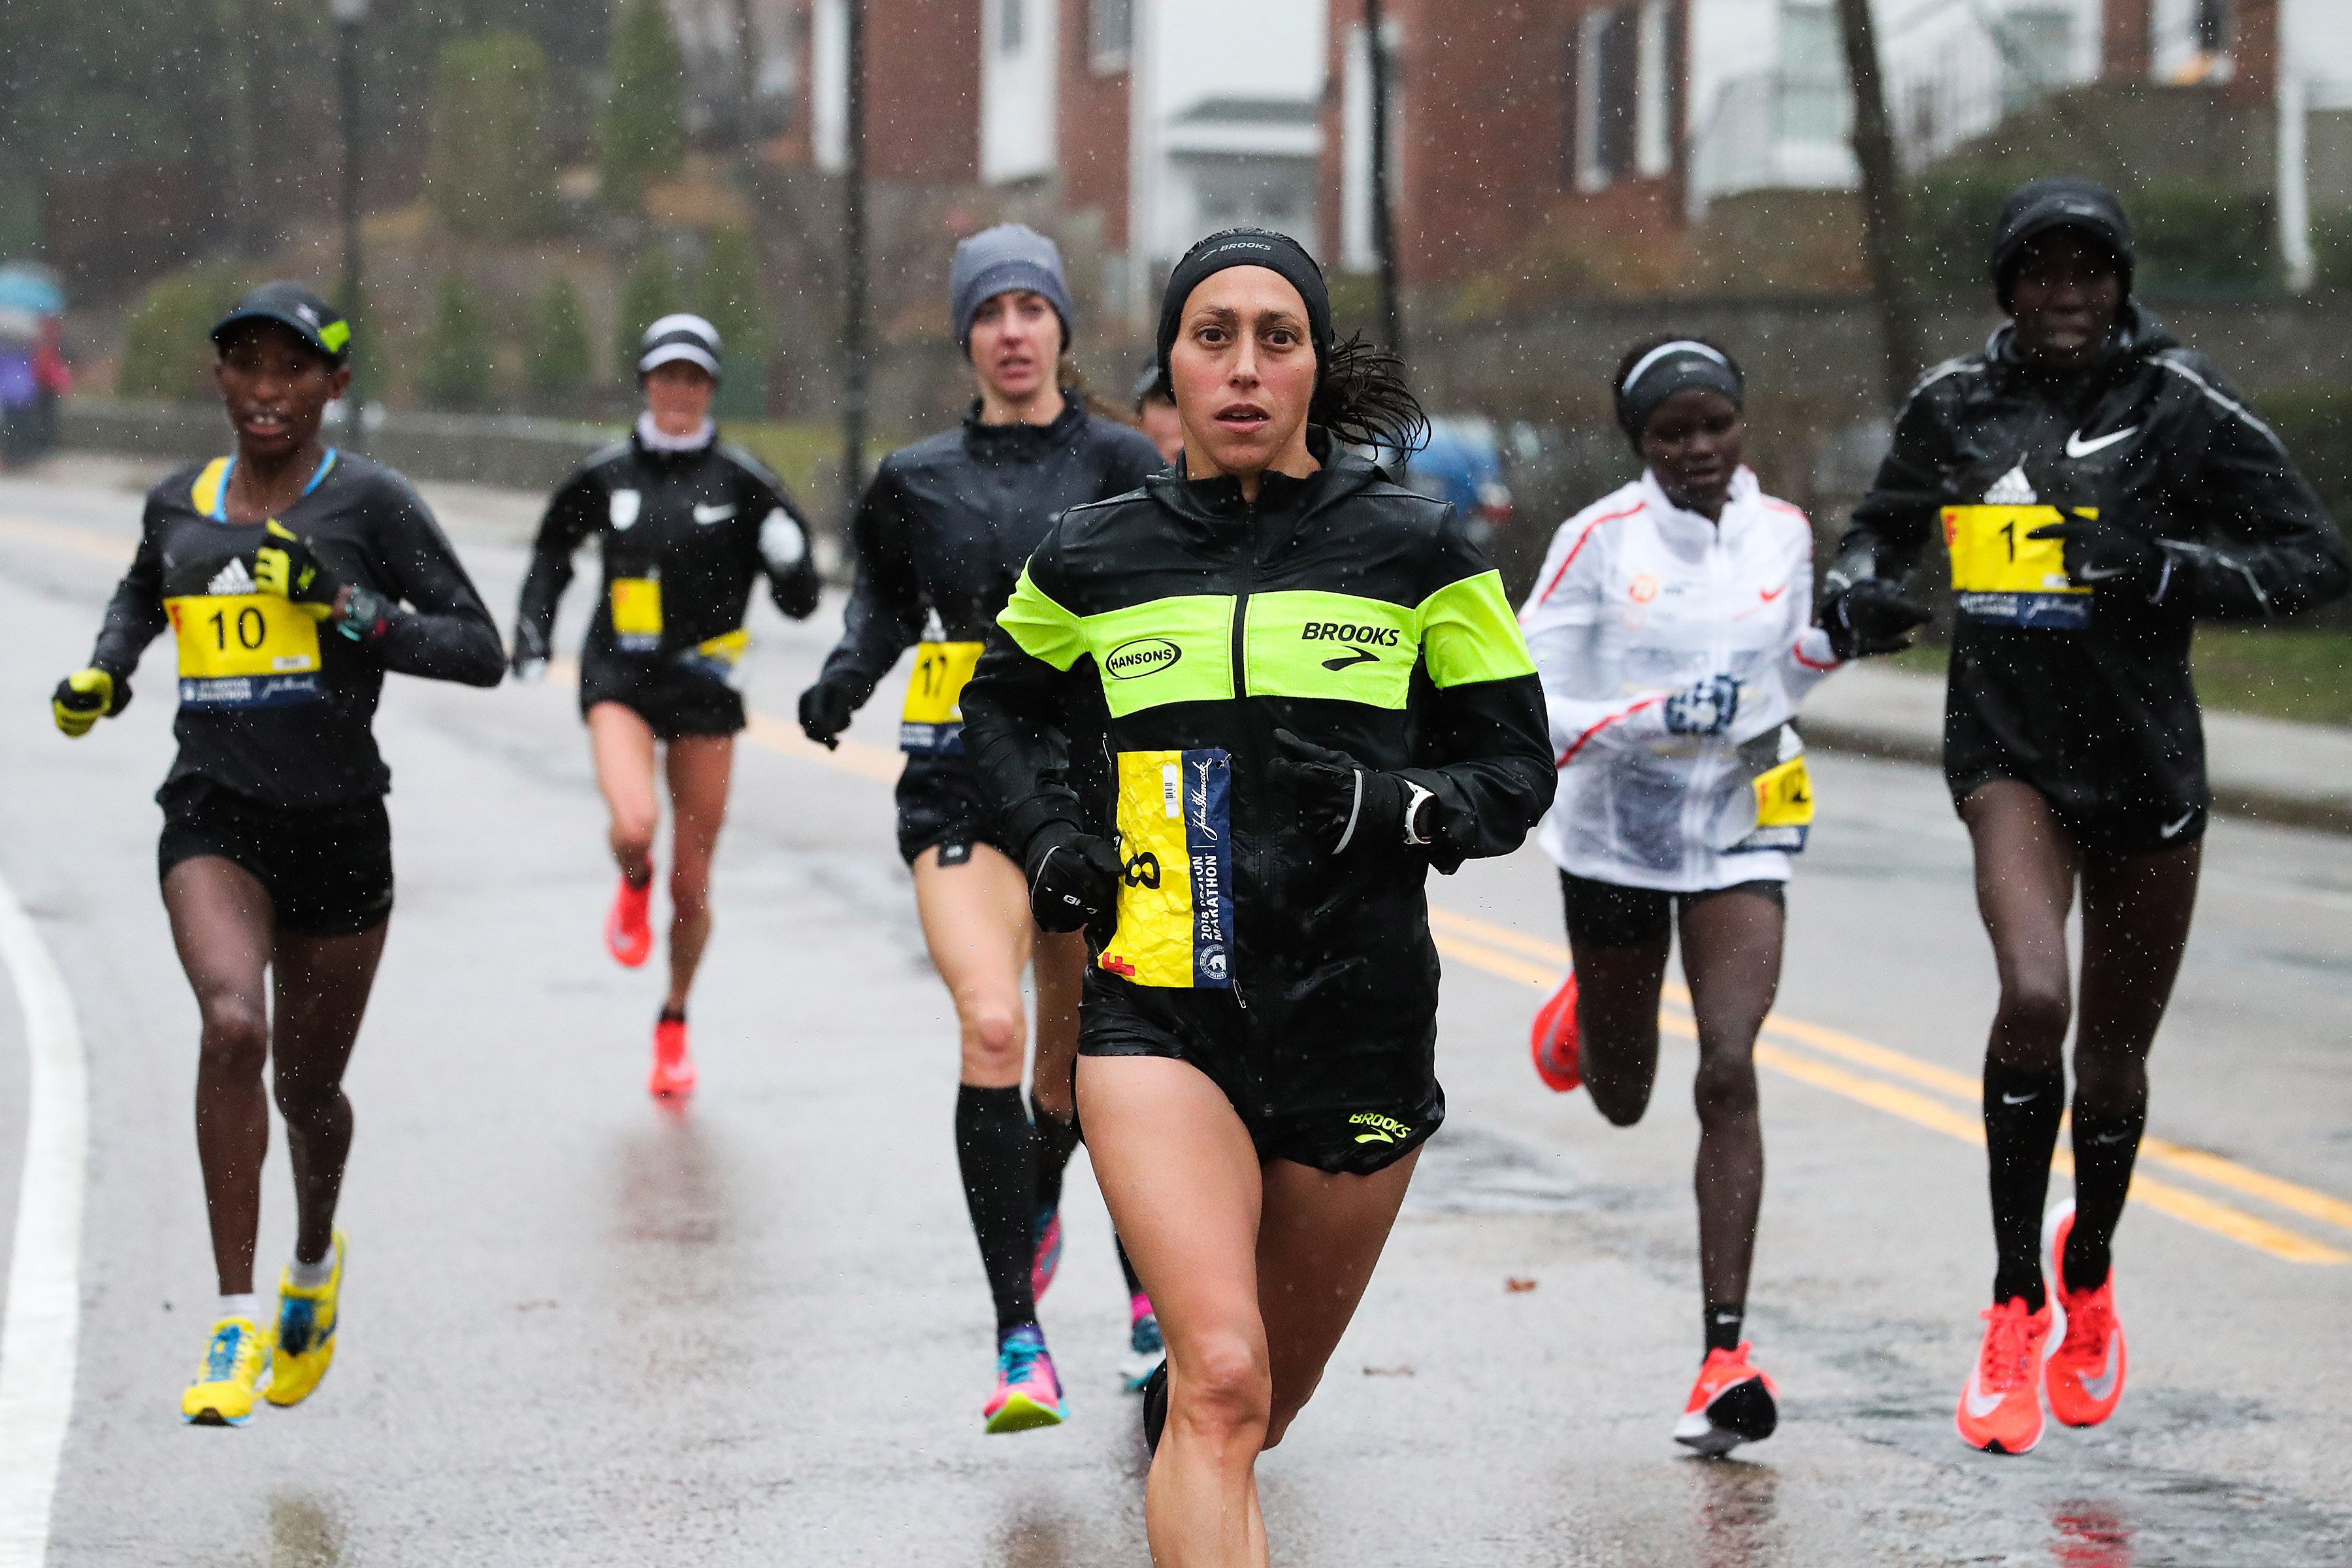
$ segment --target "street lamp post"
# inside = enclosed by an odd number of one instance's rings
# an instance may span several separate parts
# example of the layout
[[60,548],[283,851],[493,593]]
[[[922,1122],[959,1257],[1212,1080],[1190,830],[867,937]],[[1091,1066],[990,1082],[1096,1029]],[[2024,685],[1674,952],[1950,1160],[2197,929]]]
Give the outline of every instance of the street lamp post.
[[[337,76],[341,152],[341,210],[342,264],[339,305],[348,321],[357,323],[362,318],[362,278],[360,199],[360,145],[361,140],[359,33],[367,15],[370,0],[330,0],[330,10],[337,33]],[[350,415],[345,434],[349,445],[358,447],[362,434],[362,361],[354,355],[352,381],[345,397]]]

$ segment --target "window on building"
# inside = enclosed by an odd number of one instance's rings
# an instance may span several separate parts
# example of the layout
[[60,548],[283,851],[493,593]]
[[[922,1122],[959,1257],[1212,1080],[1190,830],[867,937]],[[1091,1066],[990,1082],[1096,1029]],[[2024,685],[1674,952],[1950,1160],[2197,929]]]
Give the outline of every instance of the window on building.
[[1639,10],[1636,36],[1637,73],[1634,114],[1634,168],[1643,177],[1654,178],[1669,174],[1673,165],[1671,110],[1675,100],[1671,86],[1673,64],[1668,6],[1664,0],[1648,0]]
[[1834,6],[1826,0],[1784,0],[1780,7],[1780,77],[1774,139],[1782,144],[1844,143],[1848,133],[1848,96],[1844,72],[1843,37]]
[[2003,112],[2015,112],[2035,102],[2071,79],[2073,59],[2073,15],[2063,6],[2033,5],[2012,9],[2000,20]]
[[1026,7],[1028,0],[999,0],[999,50],[1003,55],[1013,56],[1020,54],[1025,47],[1027,26]]
[[1093,66],[1099,72],[1113,72],[1127,68],[1133,45],[1134,0],[1089,0],[1088,17],[1089,49]]
[[1579,188],[1597,192],[1635,172],[1638,150],[1637,110],[1641,95],[1641,39],[1643,5],[1626,5],[1585,13],[1574,50],[1577,66],[1575,130]]

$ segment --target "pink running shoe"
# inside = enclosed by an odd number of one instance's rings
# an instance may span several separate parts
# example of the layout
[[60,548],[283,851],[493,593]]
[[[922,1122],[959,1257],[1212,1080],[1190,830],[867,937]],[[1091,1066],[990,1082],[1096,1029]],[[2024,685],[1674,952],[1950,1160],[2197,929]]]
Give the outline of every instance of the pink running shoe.
[[1065,1417],[1064,1397],[1053,1363],[1039,1329],[1033,1325],[1016,1329],[1005,1336],[1000,1348],[996,1386],[983,1411],[987,1434],[1011,1433],[1061,1424]]

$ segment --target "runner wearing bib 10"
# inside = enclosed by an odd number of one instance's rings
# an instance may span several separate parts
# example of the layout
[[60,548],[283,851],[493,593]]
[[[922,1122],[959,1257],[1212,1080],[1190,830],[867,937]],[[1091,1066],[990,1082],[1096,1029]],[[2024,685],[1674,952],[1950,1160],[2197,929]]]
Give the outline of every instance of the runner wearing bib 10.
[[1704,1342],[1702,1370],[1674,1436],[1710,1455],[1769,1436],[1777,1422],[1775,1384],[1751,1361],[1742,1332],[1764,1166],[1753,1045],[1778,986],[1785,919],[1783,889],[1813,818],[1812,784],[1794,720],[1806,693],[1842,662],[1830,637],[1811,626],[1813,531],[1799,509],[1764,494],[1742,459],[1744,379],[1727,353],[1702,341],[1669,340],[1635,348],[1618,367],[1618,420],[1646,468],[1642,478],[1586,509],[1561,528],[1520,618],[1545,686],[1560,786],[1540,839],[1560,869],[1573,972],[1535,1022],[1536,1070],[1556,1090],[1584,1085],[1604,1117],[1623,1127],[1642,1119],[1655,1079],[1661,988],[1676,926],[1699,1038],[1697,1173]]
[[637,370],[647,405],[627,441],[593,455],[553,496],[541,527],[518,613],[511,655],[518,678],[531,679],[546,668],[558,605],[572,576],[572,557],[590,536],[598,539],[604,581],[580,655],[579,699],[610,821],[608,842],[622,877],[604,928],[614,961],[634,968],[650,957],[657,750],[665,751],[673,828],[667,988],[656,1024],[649,1092],[666,1100],[688,1095],[697,1081],[686,1020],[690,990],[711,931],[709,883],[729,796],[735,734],[747,723],[740,680],[751,593],[763,578],[778,611],[797,620],[812,615],[822,595],[805,522],[778,479],[751,455],[720,442],[708,409],[719,380],[722,347],[717,331],[703,318],[680,313],[656,321],[644,333]]
[[[2058,177],[2021,186],[2004,208],[1990,270],[2008,321],[1982,352],[1937,367],[1916,388],[1824,586],[1824,621],[1866,640],[1938,531],[1947,542],[1957,601],[1943,737],[1946,780],[1973,843],[1980,912],[1997,960],[2001,992],[1988,1043],[1982,1095],[1997,1263],[1980,1351],[1955,1415],[1962,1439],[1987,1451],[2018,1455],[2041,1440],[2044,1407],[2070,1426],[2102,1423],[2120,1400],[2128,1363],[2111,1277],[2112,1250],[2147,1110],[2147,1058],[2186,948],[2210,795],[2189,650],[2197,619],[2267,621],[2341,595],[2348,571],[2336,527],[2271,428],[2132,297],[2130,227],[2114,194],[2087,181]],[[2054,1146],[2068,1104],[2064,1043],[2074,1020],[2074,1203],[2044,1213]],[[2079,883],[2083,903],[2078,1019],[2065,930]]]
[[[1078,1142],[1072,1090],[1083,939],[1041,936],[1033,924],[1018,856],[1008,849],[962,748],[961,699],[985,637],[1036,543],[1066,509],[1130,491],[1163,464],[1150,442],[1131,427],[1097,416],[1061,375],[1073,313],[1054,242],[1020,225],[1005,225],[961,242],[951,268],[952,324],[975,372],[979,396],[961,426],[893,453],[881,463],[852,521],[857,567],[842,638],[799,706],[808,736],[831,746],[904,652],[917,655],[898,730],[906,762],[897,789],[898,849],[910,867],[928,949],[958,1009],[961,1061],[955,1130],[961,1175],[997,1313],[999,1378],[983,1411],[990,1432],[1058,1423],[1064,1399],[1037,1321],[1036,1301],[1059,1263],[1061,1175]],[[1158,1326],[1130,1269],[1129,1381],[1138,1386],[1158,1359]],[[1033,954],[1037,1001],[1034,1092],[1025,1110],[1020,1090],[1029,1055],[1020,979]],[[1077,782],[1106,810],[1108,783],[1094,773]]]
[[[422,499],[396,472],[322,444],[323,411],[349,385],[350,323],[306,288],[276,282],[247,294],[214,329],[218,384],[236,431],[236,452],[170,476],[148,494],[138,552],[112,598],[89,667],[61,683],[53,700],[58,728],[75,737],[130,702],[131,675],[150,642],[169,632],[177,666],[177,755],[158,797],[165,811],[158,858],[163,897],[203,1022],[196,1079],[196,1133],[220,1296],[199,1373],[183,1394],[182,1417],[195,1425],[244,1425],[260,1392],[281,1406],[305,1399],[330,1368],[338,1339],[345,1241],[334,1220],[353,1126],[341,1084],[373,986],[394,896],[384,767],[371,726],[387,671],[492,687],[505,668],[489,616]],[[291,1147],[298,1229],[273,1313],[264,1314],[253,1291],[254,1258],[273,1094]]]

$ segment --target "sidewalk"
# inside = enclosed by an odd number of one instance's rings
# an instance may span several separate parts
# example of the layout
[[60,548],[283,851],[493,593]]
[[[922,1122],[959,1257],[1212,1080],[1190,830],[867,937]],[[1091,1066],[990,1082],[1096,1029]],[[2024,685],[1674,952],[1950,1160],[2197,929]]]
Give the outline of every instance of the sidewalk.
[[[2352,833],[2352,730],[2209,711],[2203,720],[2214,808],[2277,824]],[[1810,744],[1929,764],[1940,762],[1944,683],[1941,678],[1857,664],[1822,684],[1808,699],[1800,724]]]

